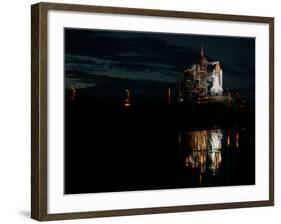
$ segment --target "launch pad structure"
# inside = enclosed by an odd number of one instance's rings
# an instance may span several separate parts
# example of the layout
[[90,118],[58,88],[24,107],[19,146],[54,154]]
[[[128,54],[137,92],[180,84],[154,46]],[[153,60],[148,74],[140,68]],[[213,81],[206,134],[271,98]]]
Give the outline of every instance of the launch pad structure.
[[197,104],[206,103],[230,103],[232,98],[231,98],[229,92],[227,95],[223,95],[223,71],[219,61],[209,62],[206,56],[205,58],[203,44],[201,48],[200,58],[190,67],[184,70],[183,77],[179,81],[177,85],[177,90],[176,99],[177,103],[199,103]]

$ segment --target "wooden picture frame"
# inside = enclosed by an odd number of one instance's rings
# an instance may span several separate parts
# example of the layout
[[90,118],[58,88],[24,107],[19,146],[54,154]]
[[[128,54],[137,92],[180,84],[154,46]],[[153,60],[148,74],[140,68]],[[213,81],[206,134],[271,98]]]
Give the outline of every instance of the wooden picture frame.
[[[32,87],[31,96],[32,127],[31,164],[31,218],[41,221],[68,219],[73,219],[116,216],[179,212],[233,208],[240,208],[266,206],[274,206],[274,18],[268,17],[246,16],[202,13],[175,11],[169,11],[129,8],[123,8],[83,5],[62,4],[50,3],[39,3],[32,6],[31,17],[31,26],[32,30],[31,35],[32,44],[31,49],[31,57],[32,61],[31,66]],[[94,211],[71,212],[57,213],[48,213],[48,129],[48,97],[48,57],[47,53],[48,45],[48,14],[49,10],[60,11],[90,13],[95,13],[142,16],[157,17],[164,17],[168,19],[175,18],[181,18],[205,20],[248,23],[267,24],[269,28],[269,65],[268,69],[269,77],[269,119],[268,123],[269,141],[268,149],[269,147],[268,200],[262,200],[244,201],[238,202],[218,203],[153,207],[121,209]]]

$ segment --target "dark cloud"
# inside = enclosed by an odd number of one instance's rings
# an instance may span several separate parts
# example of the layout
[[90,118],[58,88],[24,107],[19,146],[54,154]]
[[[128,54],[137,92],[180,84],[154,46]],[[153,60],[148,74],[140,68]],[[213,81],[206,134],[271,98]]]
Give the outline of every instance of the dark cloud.
[[202,42],[204,44],[205,54],[209,60],[220,60],[224,73],[224,88],[247,92],[247,95],[254,96],[255,70],[255,40],[251,38],[225,37],[178,34],[115,31],[76,29],[71,29],[65,28],[65,73],[66,87],[68,88],[71,82],[79,83],[81,88],[96,89],[100,86],[109,86],[113,89],[130,84],[140,89],[145,85],[152,86],[148,83],[165,87],[170,86],[174,86],[177,81],[182,75],[184,69],[194,63],[199,56]]

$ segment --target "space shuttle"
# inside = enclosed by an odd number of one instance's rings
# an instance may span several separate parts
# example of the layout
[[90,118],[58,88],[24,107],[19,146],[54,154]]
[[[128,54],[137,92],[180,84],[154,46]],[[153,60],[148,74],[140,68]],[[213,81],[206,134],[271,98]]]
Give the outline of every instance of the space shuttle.
[[217,96],[217,95],[221,96],[223,92],[223,74],[222,70],[220,66],[219,62],[216,62],[215,66],[213,70],[212,77],[212,86],[210,90],[212,96]]

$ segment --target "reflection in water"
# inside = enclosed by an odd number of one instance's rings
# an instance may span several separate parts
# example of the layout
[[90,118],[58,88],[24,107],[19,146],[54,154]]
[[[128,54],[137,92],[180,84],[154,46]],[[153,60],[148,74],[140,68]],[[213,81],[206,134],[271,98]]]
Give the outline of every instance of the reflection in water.
[[179,146],[183,149],[185,156],[185,167],[190,170],[193,170],[193,173],[197,173],[199,178],[199,184],[202,185],[202,179],[207,174],[213,176],[219,176],[220,174],[222,163],[222,151],[225,149],[239,149],[239,134],[238,130],[233,130],[229,129],[225,130],[219,129],[213,129],[209,130],[198,130],[183,132],[179,132]]
[[187,133],[188,139],[186,143],[188,152],[186,158],[186,166],[193,168],[199,168],[201,175],[205,173],[206,168],[212,171],[213,174],[216,175],[220,167],[221,161],[221,156],[222,140],[223,134],[222,130],[204,130],[200,131],[196,130],[197,131],[192,131]]
[[236,132],[236,143],[235,143],[237,148],[239,148],[239,134],[240,133]]
[[227,133],[227,147],[231,146],[230,145],[230,130],[228,130]]

